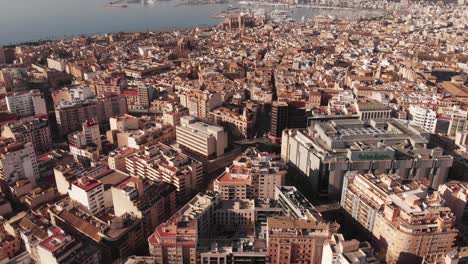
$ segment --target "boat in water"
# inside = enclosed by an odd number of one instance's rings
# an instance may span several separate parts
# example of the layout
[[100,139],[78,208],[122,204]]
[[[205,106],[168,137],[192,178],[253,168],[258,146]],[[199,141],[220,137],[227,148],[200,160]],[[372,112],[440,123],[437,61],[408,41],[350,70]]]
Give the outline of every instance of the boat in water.
[[117,2],[110,2],[104,6],[108,7],[111,7],[126,8],[128,7],[128,5],[121,1]]

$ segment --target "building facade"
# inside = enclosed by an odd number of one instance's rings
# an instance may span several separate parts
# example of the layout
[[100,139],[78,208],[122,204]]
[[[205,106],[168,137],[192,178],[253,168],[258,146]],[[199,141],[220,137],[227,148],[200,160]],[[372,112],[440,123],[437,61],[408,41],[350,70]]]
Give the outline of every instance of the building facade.
[[268,231],[267,238],[268,243],[269,263],[276,264],[303,263],[312,264],[317,263],[321,263],[322,257],[323,246],[329,235],[329,228],[327,224],[310,220],[299,219],[295,219],[288,217],[271,217],[267,219],[267,227]]
[[44,95],[37,90],[32,90],[28,92],[17,92],[10,94],[5,97],[8,109],[9,112],[16,114],[20,117],[35,115],[47,115],[47,110]]
[[2,191],[6,194],[16,196],[18,197],[30,191],[24,189],[24,193],[21,187],[29,185],[35,187],[39,178],[39,170],[33,144],[29,142],[26,143],[22,142],[18,142],[7,145],[0,154],[0,179],[2,187]]
[[341,204],[348,213],[374,235],[377,247],[385,253],[385,260],[389,263],[416,263],[426,257],[440,256],[452,250],[458,231],[454,228],[455,218],[449,207],[443,206],[443,200],[438,192],[428,193],[428,180],[402,182],[401,177],[394,175],[380,175],[348,173],[344,183]]
[[18,142],[30,142],[33,144],[35,152],[38,155],[45,153],[51,149],[52,144],[52,140],[50,131],[49,122],[47,119],[39,118],[34,118],[29,120],[25,119],[20,121],[12,122],[4,126],[1,133],[2,137],[8,138],[12,138]]
[[240,156],[233,161],[233,165],[225,170],[213,183],[213,187],[215,191],[219,192],[221,198],[225,200],[234,199],[252,199],[256,198],[265,199],[271,199],[275,197],[275,187],[284,185],[286,173],[286,166],[279,156],[272,153],[264,153],[255,148],[249,148]]
[[426,130],[429,132],[434,133],[436,127],[437,119],[437,114],[434,110],[426,108],[416,105],[410,105],[409,109],[408,109],[412,124],[413,124]]
[[206,123],[200,122],[193,118],[188,116],[186,116],[181,118],[181,124],[176,127],[176,142],[187,150],[206,158],[213,158],[222,156],[228,143],[228,136],[226,131],[222,127],[211,125]]
[[131,176],[147,179],[157,182],[165,182],[176,186],[178,203],[184,203],[190,195],[197,192],[201,187],[204,181],[203,176],[203,167],[202,163],[191,158],[164,144],[159,143],[154,145],[145,147],[138,152],[125,158],[126,170]]
[[385,120],[373,120],[366,122],[359,120],[335,120],[323,123],[315,123],[307,130],[294,129],[284,130],[283,135],[281,153],[283,160],[292,165],[303,175],[302,179],[311,186],[315,192],[321,195],[330,195],[338,197],[340,195],[344,176],[347,171],[358,171],[362,173],[372,172],[377,174],[384,173],[397,173],[405,179],[428,179],[431,183],[431,187],[436,188],[446,181],[450,169],[453,163],[453,157],[444,154],[441,148],[430,149],[426,147],[428,143],[428,133],[420,128],[391,119]]

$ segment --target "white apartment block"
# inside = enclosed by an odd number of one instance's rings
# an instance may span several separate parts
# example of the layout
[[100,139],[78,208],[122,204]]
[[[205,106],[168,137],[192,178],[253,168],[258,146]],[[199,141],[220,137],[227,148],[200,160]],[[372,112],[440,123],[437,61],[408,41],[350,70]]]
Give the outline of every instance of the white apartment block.
[[187,116],[181,118],[181,125],[177,126],[176,131],[176,140],[179,145],[205,157],[219,157],[224,154],[224,150],[227,146],[228,142],[228,136],[226,131],[221,127],[207,124],[207,123],[197,121],[195,118]]
[[421,106],[414,105],[410,105],[409,109],[409,113],[412,119],[411,122],[412,124],[424,129],[429,132],[433,133],[435,130],[437,118],[437,114],[434,110],[421,107]]
[[104,194],[104,185],[100,182],[91,178],[84,176],[73,182],[69,191],[69,195],[71,199],[79,203],[89,210],[92,214],[96,214],[100,212],[105,209]]
[[6,101],[9,112],[16,114],[21,117],[33,115],[47,115],[47,110],[44,97],[38,90],[32,90],[28,92],[16,92],[6,96]]
[[27,180],[33,185],[31,186],[36,186],[36,182],[39,177],[39,170],[35,153],[34,148],[32,143],[28,142],[29,143],[13,143],[4,148],[4,153],[0,154],[0,178],[5,184],[10,185],[15,183],[21,180]]

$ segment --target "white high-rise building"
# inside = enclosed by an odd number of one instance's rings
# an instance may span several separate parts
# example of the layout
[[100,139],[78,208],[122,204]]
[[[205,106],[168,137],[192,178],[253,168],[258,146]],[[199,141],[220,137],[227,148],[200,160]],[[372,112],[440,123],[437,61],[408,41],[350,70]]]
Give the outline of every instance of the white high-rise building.
[[11,185],[21,180],[28,180],[32,186],[36,186],[36,182],[39,177],[39,170],[35,153],[33,145],[31,142],[23,143],[25,142],[19,142],[17,143],[12,143],[5,147],[4,152],[0,156],[0,178],[2,182],[2,185]]
[[207,157],[218,157],[224,154],[224,150],[227,146],[228,140],[227,132],[221,127],[207,124],[207,123],[197,121],[195,118],[189,116],[181,117],[181,125],[177,126],[176,131],[176,139],[178,144],[187,149]]
[[82,125],[82,131],[76,132],[68,136],[69,142],[70,151],[73,155],[76,160],[78,161],[82,158],[93,160],[98,158],[99,154],[102,149],[101,137],[99,128],[99,124],[94,120],[86,120]]
[[434,110],[425,108],[415,105],[411,105],[409,108],[409,113],[412,118],[411,123],[432,133],[435,131],[436,124],[437,118],[437,114]]
[[83,123],[82,128],[84,129],[82,131],[87,143],[91,143],[96,145],[99,150],[102,148],[101,141],[101,137],[99,128],[99,124],[96,121],[92,120],[87,120],[87,121]]
[[33,115],[47,115],[47,110],[44,97],[38,90],[33,90],[26,92],[16,92],[6,96],[6,101],[9,112],[16,114],[21,117]]
[[71,188],[69,191],[69,195],[71,199],[78,202],[89,210],[91,213],[96,214],[100,212],[105,209],[104,196],[104,185],[100,182],[87,176],[83,176],[71,184]]

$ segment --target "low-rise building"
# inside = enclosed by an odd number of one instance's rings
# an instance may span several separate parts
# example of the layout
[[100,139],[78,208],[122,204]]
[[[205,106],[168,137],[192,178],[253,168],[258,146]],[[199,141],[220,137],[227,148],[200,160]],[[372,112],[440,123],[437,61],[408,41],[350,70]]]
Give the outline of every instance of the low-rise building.
[[21,239],[12,235],[7,232],[6,231],[2,223],[0,227],[0,261],[3,262],[13,258],[14,257],[21,251]]
[[331,238],[325,244],[323,248],[322,260],[321,264],[377,264],[382,263],[374,256],[372,246],[367,242],[360,242],[355,239],[347,241],[344,239],[343,235],[339,234],[333,234]]

